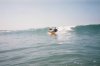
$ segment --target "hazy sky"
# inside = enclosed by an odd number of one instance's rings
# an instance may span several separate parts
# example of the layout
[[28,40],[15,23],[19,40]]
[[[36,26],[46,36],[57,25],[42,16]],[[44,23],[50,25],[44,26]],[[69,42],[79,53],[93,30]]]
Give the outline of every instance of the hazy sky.
[[37,27],[41,27],[54,26],[71,26],[76,25],[93,24],[100,24],[100,0],[0,0],[0,30],[3,29],[1,30],[9,29],[7,30],[12,29],[25,29]]

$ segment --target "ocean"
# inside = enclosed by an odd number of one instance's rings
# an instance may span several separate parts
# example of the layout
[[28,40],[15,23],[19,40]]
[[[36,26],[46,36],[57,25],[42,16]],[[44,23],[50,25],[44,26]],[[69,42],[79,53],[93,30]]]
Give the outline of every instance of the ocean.
[[96,24],[98,25],[82,25],[70,27],[63,26],[58,28],[57,36],[52,36],[48,35],[48,28],[31,29],[27,30],[20,30],[12,31],[4,30],[0,30],[0,66],[100,66],[100,24]]

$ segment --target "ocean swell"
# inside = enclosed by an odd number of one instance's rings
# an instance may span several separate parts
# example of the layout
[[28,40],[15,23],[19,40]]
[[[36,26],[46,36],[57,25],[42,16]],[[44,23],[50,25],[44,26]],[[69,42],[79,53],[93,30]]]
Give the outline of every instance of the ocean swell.
[[[100,34],[100,24],[97,24],[97,25],[79,25],[79,26],[75,26],[75,27],[58,27],[58,31],[60,31],[61,30],[61,32],[64,32],[64,33],[68,31],[71,31],[78,34]],[[5,34],[38,34],[39,35],[39,34],[46,34],[48,32],[48,27],[45,28],[39,28],[40,29],[16,30],[16,31],[9,31],[9,30],[0,30],[0,35],[5,35]],[[61,29],[62,29],[62,30]],[[70,29],[70,30],[69,30]]]

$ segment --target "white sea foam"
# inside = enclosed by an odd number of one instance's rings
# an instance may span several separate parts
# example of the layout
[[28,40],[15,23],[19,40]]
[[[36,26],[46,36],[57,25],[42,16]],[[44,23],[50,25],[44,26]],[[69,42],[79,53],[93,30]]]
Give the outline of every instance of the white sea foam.
[[72,27],[75,27],[73,26],[62,26],[58,27],[58,32],[56,33],[61,34],[67,33],[67,31],[72,31]]

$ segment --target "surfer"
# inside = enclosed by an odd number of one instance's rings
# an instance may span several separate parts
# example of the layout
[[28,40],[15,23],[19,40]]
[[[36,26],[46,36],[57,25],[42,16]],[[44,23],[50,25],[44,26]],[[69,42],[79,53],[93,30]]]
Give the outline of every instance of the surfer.
[[55,27],[49,28],[49,31],[48,31],[51,36],[56,36],[56,32],[59,30]]

